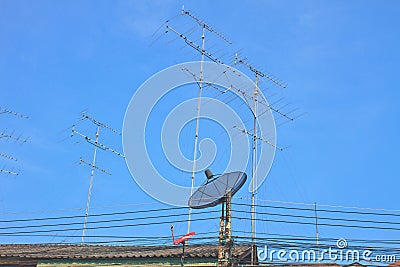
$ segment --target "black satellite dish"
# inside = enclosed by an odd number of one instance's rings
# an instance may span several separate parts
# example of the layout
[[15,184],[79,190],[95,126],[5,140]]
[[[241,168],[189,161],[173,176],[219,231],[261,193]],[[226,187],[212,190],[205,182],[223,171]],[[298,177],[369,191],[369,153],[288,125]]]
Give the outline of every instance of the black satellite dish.
[[221,175],[216,177],[212,174],[210,170],[206,170],[205,173],[208,179],[206,183],[198,188],[192,195],[189,199],[188,204],[190,208],[198,209],[216,206],[224,201],[227,193],[229,192],[232,197],[244,184],[247,178],[246,173],[238,171],[227,173]]
[[244,184],[247,178],[246,173],[238,171],[223,174],[219,176],[215,176],[208,168],[205,172],[207,179],[206,183],[198,188],[190,197],[188,203],[189,207],[195,209],[199,209],[216,206],[222,202],[222,211],[220,219],[219,244],[218,247],[218,266],[232,266],[233,244],[233,240],[231,234],[231,224],[232,220],[231,211],[231,198]]

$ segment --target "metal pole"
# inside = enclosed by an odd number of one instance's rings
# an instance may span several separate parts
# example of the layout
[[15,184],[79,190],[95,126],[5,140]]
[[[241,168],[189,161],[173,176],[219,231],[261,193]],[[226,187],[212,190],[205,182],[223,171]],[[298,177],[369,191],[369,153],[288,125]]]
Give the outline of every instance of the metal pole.
[[182,251],[181,262],[181,266],[184,266],[185,254],[185,242],[182,242]]
[[256,235],[255,230],[256,232],[256,217],[255,204],[256,206],[255,199],[255,183],[256,179],[257,157],[257,106],[258,84],[258,75],[256,71],[255,83],[254,96],[253,98],[254,102],[254,109],[253,113],[254,117],[253,134],[253,142],[252,165],[252,180],[251,184],[252,188],[251,197],[251,217],[252,239],[252,243],[251,264],[254,265],[256,261],[256,246],[255,241]]
[[[91,166],[91,170],[90,183],[88,193],[88,197],[86,207],[85,215],[84,219],[84,223],[82,233],[82,244],[84,244],[84,239],[87,222],[87,218],[89,214],[89,208],[91,197],[91,192],[93,185],[94,174],[95,168],[96,159],[97,151],[97,146],[94,146],[94,150],[93,159]],[[97,145],[100,130],[100,126],[98,124],[96,134],[96,138],[95,142]]]
[[[203,26],[201,39],[202,37],[202,52],[200,64],[199,86],[198,92],[197,103],[197,111],[196,124],[195,137],[194,148],[193,163],[192,167],[191,188],[191,195],[193,194],[193,190],[195,182],[196,161],[197,159],[197,152],[199,129],[200,110],[201,108],[201,96],[203,85],[203,64],[205,53],[205,27]],[[188,217],[188,229],[187,233],[191,232],[190,231],[191,213],[191,208],[189,208]]]
[[225,205],[225,201],[223,202],[222,202],[220,222],[219,240],[218,247],[218,266],[223,266],[224,264],[224,250],[225,240],[224,236],[225,220],[225,208],[224,210]]
[[232,238],[231,219],[231,198],[232,196],[230,191],[229,191],[226,196],[226,203],[225,230],[225,236],[226,240],[225,247],[226,245],[225,254],[225,261],[227,266],[230,267],[233,265],[233,242]]
[[316,201],[314,204],[315,219],[316,233],[316,243],[318,254],[317,252],[318,263],[320,263],[320,259],[319,254],[320,256],[319,244],[319,240],[318,225],[317,208]]

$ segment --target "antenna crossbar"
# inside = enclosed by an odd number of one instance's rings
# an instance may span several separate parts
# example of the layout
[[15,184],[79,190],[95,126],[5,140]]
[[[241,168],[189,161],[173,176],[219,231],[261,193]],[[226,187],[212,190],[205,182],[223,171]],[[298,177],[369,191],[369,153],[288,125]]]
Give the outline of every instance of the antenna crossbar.
[[75,130],[73,126],[72,132],[72,135],[77,134],[83,137],[86,141],[92,145],[93,145],[103,150],[107,150],[115,154],[124,158],[126,157],[121,153],[93,139],[88,136],[85,135]]
[[[268,144],[269,145],[281,151],[285,150],[283,149],[285,148],[282,148],[261,137],[257,136],[255,136],[256,139]],[[236,129],[237,129],[248,135],[252,137],[254,137],[254,134],[245,129],[243,129],[237,126],[232,127]]]
[[[215,89],[221,93],[222,94],[232,89],[236,91],[242,95],[248,100],[256,101],[260,104],[266,107],[268,109],[263,113],[263,115],[266,111],[271,110],[281,116],[290,121],[292,121],[295,119],[290,116],[289,117],[289,113],[293,113],[295,111],[291,111],[287,113],[283,113],[281,107],[280,109],[276,108],[262,100],[255,99],[255,98],[247,93],[243,90],[234,86],[231,83],[230,87],[225,90],[222,90],[219,88],[214,84],[210,82],[202,82],[206,84],[206,85]],[[186,68],[181,69],[185,71],[186,71],[192,75],[194,79],[198,84],[199,81],[199,77],[188,69]],[[284,106],[284,107],[288,105],[288,104]]]
[[196,50],[201,53],[212,61],[219,64],[224,64],[223,62],[214,56],[210,53],[203,49],[199,45],[192,41],[190,39],[173,28],[166,23],[166,32],[169,32],[170,29],[173,32],[185,41],[188,45]]
[[17,161],[17,159],[11,156],[6,154],[0,153],[0,156],[10,160]]
[[0,173],[4,173],[12,175],[19,175],[19,173],[11,171],[4,169],[0,169]]
[[82,164],[84,164],[94,168],[98,170],[111,176],[112,174],[104,169],[101,168],[86,161],[81,158],[80,159],[79,163]]
[[103,123],[102,123],[88,115],[88,114],[84,112],[82,113],[82,117],[83,119],[87,119],[89,120],[98,126],[109,130],[114,133],[118,135],[121,135],[121,133],[107,125]]
[[185,10],[183,5],[182,10],[182,15],[186,15],[193,19],[194,20],[202,27],[209,31],[209,32],[213,33],[220,38],[226,42],[231,45],[232,43],[229,39],[220,33],[218,32],[210,26],[205,23],[198,18],[193,15],[189,10]]
[[0,133],[0,138],[4,138],[14,140],[16,142],[26,143],[28,139],[26,138],[24,139],[20,137],[22,136],[18,136],[18,137],[8,134],[4,133]]
[[26,115],[22,114],[18,112],[13,111],[5,109],[1,107],[0,108],[0,114],[5,114],[5,113],[9,114],[22,118],[28,119],[29,117]]
[[252,72],[256,74],[256,76],[262,77],[267,79],[269,80],[276,85],[282,88],[286,88],[287,86],[270,75],[266,74],[265,73],[246,62],[246,58],[240,59],[239,60],[237,56],[235,58],[234,64],[238,64],[238,63],[246,66]]

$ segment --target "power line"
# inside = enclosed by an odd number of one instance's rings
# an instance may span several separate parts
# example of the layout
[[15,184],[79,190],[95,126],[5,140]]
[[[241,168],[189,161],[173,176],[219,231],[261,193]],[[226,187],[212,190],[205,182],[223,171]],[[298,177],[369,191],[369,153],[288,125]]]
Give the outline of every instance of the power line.
[[[144,213],[148,213],[164,211],[172,211],[177,210],[186,209],[186,207],[170,207],[168,208],[152,209],[132,211],[106,213],[92,214],[88,217],[110,216],[117,215],[122,215]],[[43,217],[28,218],[20,219],[4,220],[0,220],[0,223],[12,223],[19,222],[36,221],[55,220],[66,219],[83,218],[85,215],[75,215],[71,216]],[[329,220],[344,221],[353,222],[370,223],[387,224],[400,225],[400,222],[386,221],[370,220],[354,219],[322,216],[318,219],[325,220]],[[388,216],[394,216],[398,217],[400,214],[376,213],[367,212],[349,211],[330,210],[324,209],[318,209],[322,212],[343,213],[348,214],[346,213],[361,215]],[[264,212],[260,211],[259,214],[277,216],[299,218],[310,219],[314,219],[313,216],[290,214],[279,213],[269,212]],[[310,208],[286,207],[282,206],[262,205],[257,205],[257,207],[261,207],[268,208],[289,210],[304,211],[311,211],[314,209]],[[233,211],[237,212],[246,213],[250,213],[250,211],[235,209]],[[250,206],[250,204],[236,203],[234,205],[243,206]],[[199,212],[199,214],[203,212]]]
[[[77,211],[81,211],[85,209],[83,208],[65,208],[65,209],[45,210],[24,211],[18,212],[10,212],[12,211],[4,212],[0,212],[0,215],[16,215],[25,214],[46,213],[56,213],[60,212]],[[117,208],[126,207],[139,206],[160,204],[160,202],[148,202],[144,203],[132,203],[116,205],[96,206],[94,206],[90,209],[113,209]],[[181,201],[185,203],[188,201],[184,200],[186,201]]]
[[[294,235],[283,234],[273,233],[262,232],[258,232],[259,236],[265,235],[269,237],[259,237],[262,239],[267,239],[286,240],[306,240],[311,241],[315,240],[315,236]],[[375,239],[364,239],[350,238],[345,239],[348,241],[355,242],[376,243],[400,243],[400,239],[391,239],[387,240]],[[334,240],[337,241],[337,236],[336,238],[330,237],[323,237],[319,239],[322,241]],[[235,230],[234,233],[240,233],[247,234],[250,232],[239,230]]]
[[[16,235],[20,234],[37,233],[56,232],[75,231],[82,230],[82,228],[66,228],[64,229],[43,230],[27,231],[12,232],[10,233],[4,232],[0,232],[0,235]],[[150,224],[147,222],[143,223],[133,224],[113,225],[105,226],[87,227],[86,229],[92,229],[90,230],[100,229],[121,228],[128,227],[143,226],[147,226]],[[171,221],[165,221],[159,222],[161,221],[152,222],[151,225],[167,224],[183,222],[187,222],[187,220],[175,220]],[[194,221],[204,221],[213,219],[217,219],[220,217],[207,217],[205,218],[198,218]]]
[[[369,212],[357,211],[347,211],[341,210],[327,209],[323,209],[319,208],[318,211],[321,212],[344,213],[347,214],[372,215],[383,216],[393,216],[400,217],[400,214],[390,213]],[[310,207],[311,208],[293,207],[283,206],[263,205],[259,204],[257,205],[258,207],[271,208],[281,209],[296,210],[309,211],[313,211],[314,209]],[[233,203],[236,205],[249,206],[249,204],[239,203]],[[324,205],[319,205],[322,206]],[[398,211],[393,211],[396,212]]]
[[[329,207],[327,208],[346,209],[366,210],[378,211],[393,212],[400,212],[400,210],[387,209],[381,208],[359,207],[355,206],[342,206],[338,205],[322,204],[318,204],[318,206]],[[260,202],[281,203],[279,204],[296,205],[313,206],[315,205],[311,203],[297,202],[285,201],[277,200],[273,200],[259,199]],[[235,199],[246,200],[250,200],[249,198],[237,197],[233,198]]]
[[[362,229],[366,229],[385,230],[391,230],[400,231],[400,228],[388,227],[369,226],[361,225],[355,225],[337,224],[323,223],[319,223],[320,226],[325,226],[342,227],[357,228]],[[272,222],[281,223],[297,224],[306,225],[315,225],[315,223],[313,222],[305,222],[293,221],[283,220],[265,219],[259,218],[258,221]],[[250,220],[250,218],[242,217],[234,217],[232,218],[243,220]]]
[[[373,220],[350,219],[346,218],[342,218],[324,217],[318,216],[318,220],[327,220],[342,221],[353,222],[368,223],[385,224],[389,224],[400,225],[400,222],[381,221]],[[298,215],[294,214],[284,214],[280,213],[264,212],[258,212],[258,214],[264,215],[268,215],[285,217],[298,218],[311,219],[315,219],[315,216]],[[237,210],[233,210],[239,212],[250,213],[249,211]]]
[[[88,224],[106,223],[115,222],[122,222],[135,220],[144,220],[162,218],[174,217],[183,216],[187,214],[185,213],[182,213],[178,214],[173,214],[159,215],[142,217],[126,218],[115,219],[105,220],[92,221],[88,221]],[[71,222],[69,223],[45,224],[33,225],[11,226],[4,227],[0,227],[0,230],[15,229],[33,228],[44,227],[70,226],[78,224],[81,222]],[[220,212],[215,210],[216,211],[204,211],[200,212],[192,213],[193,215],[204,214],[208,214],[218,212]]]
[[[90,214],[89,217],[107,216],[118,215],[132,214],[141,213],[145,213],[161,211],[167,211],[183,209],[187,208],[185,207],[170,207],[168,208],[153,209],[143,210],[132,211],[118,212],[106,213],[94,214]],[[76,215],[72,216],[64,216],[54,217],[34,218],[23,219],[5,220],[0,220],[0,223],[12,223],[16,222],[33,221],[48,220],[69,219],[78,218],[82,218],[86,215]]]

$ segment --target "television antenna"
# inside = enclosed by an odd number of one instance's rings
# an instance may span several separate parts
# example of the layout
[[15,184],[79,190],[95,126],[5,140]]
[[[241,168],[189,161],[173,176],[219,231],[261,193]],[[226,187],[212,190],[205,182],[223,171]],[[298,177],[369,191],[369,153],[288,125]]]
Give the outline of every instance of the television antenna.
[[[263,115],[266,111],[270,110],[279,116],[285,118],[286,120],[293,121],[294,119],[290,114],[282,112],[282,109],[275,108],[262,99],[259,99],[258,77],[259,73],[257,69],[251,66],[251,67],[255,72],[256,76],[254,89],[253,96],[251,96],[243,90],[231,84],[227,90],[222,92],[218,87],[211,83],[206,82],[206,85],[218,90],[222,93],[230,90],[242,95],[246,102],[252,112],[253,118],[253,133],[245,129],[235,126],[233,127],[239,130],[243,133],[253,138],[252,147],[252,172],[251,193],[252,209],[251,213],[252,219],[252,262],[255,263],[256,251],[255,237],[256,227],[256,214],[255,207],[256,205],[255,200],[256,190],[255,186],[257,177],[256,178],[257,168],[257,145],[258,141],[265,143],[283,152],[284,148],[280,147],[264,138],[257,135],[257,121],[259,116]],[[182,69],[188,72],[193,78],[197,83],[200,79],[196,74],[191,72],[187,69]],[[258,114],[258,106],[259,104],[263,105],[265,109],[264,113]],[[253,104],[253,108],[251,108],[250,100]],[[230,78],[227,76],[228,80]]]
[[[0,139],[15,141],[13,142],[23,144],[27,142],[28,138],[21,135],[18,136],[14,135],[14,131],[10,133],[4,131],[0,133]],[[5,114],[11,115],[17,117],[25,119],[26,119],[30,118],[28,116],[18,112],[6,109],[2,107],[0,107],[0,115]],[[4,173],[10,175],[19,175],[19,171],[13,171],[4,167],[0,169],[0,173]],[[0,157],[16,162],[18,159],[10,155],[4,153],[0,153]]]
[[[252,133],[245,129],[236,128],[242,131],[243,133],[252,137],[252,166],[251,199],[252,245],[252,250],[251,261],[253,265],[256,261],[256,246],[255,242],[256,234],[256,204],[255,198],[256,194],[257,166],[257,145],[259,141],[266,143],[281,151],[284,150],[266,139],[257,135],[258,118],[266,112],[270,110],[282,118],[286,119],[286,122],[295,120],[290,114],[295,111],[284,112],[283,109],[290,104],[286,104],[278,109],[268,104],[265,98],[263,100],[259,95],[260,91],[259,86],[259,80],[264,78],[276,86],[284,89],[288,86],[278,79],[262,71],[249,63],[246,58],[239,58],[236,52],[233,65],[240,64],[255,75],[254,84],[253,97],[246,93],[243,89],[237,88],[232,85],[229,89],[220,93],[234,89],[243,95],[247,104],[252,111],[253,115],[253,129]],[[182,14],[192,18],[202,29],[202,41],[201,46],[197,44],[182,33],[170,26],[170,21],[165,21],[166,29],[166,33],[171,32],[183,39],[186,44],[201,53],[200,71],[200,75],[192,74],[199,87],[198,102],[196,125],[196,130],[194,152],[194,157],[192,173],[192,189],[191,193],[193,193],[194,179],[194,173],[196,162],[196,153],[198,138],[198,119],[200,115],[200,100],[201,92],[205,84],[212,87],[216,88],[220,91],[217,87],[203,81],[202,72],[202,62],[206,58],[218,64],[224,64],[224,62],[214,55],[206,50],[204,44],[205,40],[204,35],[206,30],[216,35],[230,45],[232,43],[223,35],[219,33],[189,12],[182,7]],[[189,209],[188,224],[188,234],[190,230],[190,215],[191,209]],[[265,110],[260,114],[258,111],[260,105],[264,106]],[[227,66],[228,70],[231,67]],[[251,100],[251,105],[248,100]],[[281,102],[279,100],[275,103]],[[295,118],[302,116],[302,114]]]
[[106,129],[117,135],[121,135],[120,133],[109,126],[100,122],[89,115],[83,111],[81,119],[83,120],[87,120],[91,122],[97,126],[96,129],[95,138],[92,138],[80,132],[75,130],[75,125],[72,126],[72,131],[71,136],[77,135],[83,138],[90,144],[94,146],[93,154],[93,158],[91,163],[83,160],[81,156],[79,163],[91,167],[90,181],[89,184],[88,194],[86,206],[81,241],[83,245],[84,243],[85,233],[87,224],[87,220],[89,213],[89,209],[91,197],[91,193],[92,189],[95,170],[98,170],[111,176],[111,173],[103,169],[96,165],[97,155],[97,149],[109,151],[115,154],[124,158],[123,154],[99,142],[100,129]]
[[[255,76],[254,80],[253,103],[253,133],[251,133],[245,129],[236,128],[240,130],[247,135],[251,136],[253,141],[252,150],[252,161],[251,202],[251,221],[252,237],[251,235],[252,243],[251,264],[254,265],[257,257],[257,252],[255,238],[256,240],[256,190],[257,190],[255,186],[257,178],[257,146],[259,140],[266,143],[281,151],[284,150],[283,149],[270,142],[262,137],[258,136],[257,132],[258,126],[258,118],[260,115],[258,112],[259,98],[258,100],[259,90],[259,78],[265,78],[271,82],[275,85],[284,89],[288,86],[270,75],[266,74],[259,69],[252,65],[247,62],[247,58],[239,59],[237,52],[235,55],[234,65],[241,64],[247,67]],[[295,120],[287,115],[288,113],[284,114],[280,113],[278,109],[278,114],[291,121]]]
[[[191,178],[191,189],[190,193],[192,196],[193,192],[195,183],[195,176],[197,160],[197,149],[199,137],[199,123],[201,112],[201,98],[203,87],[203,63],[206,57],[210,59],[215,62],[222,64],[222,62],[212,55],[205,50],[205,35],[206,31],[210,32],[216,35],[226,42],[230,44],[232,43],[229,40],[210,26],[202,21],[196,17],[182,6],[182,15],[186,15],[195,20],[197,24],[201,27],[201,45],[198,45],[194,42],[184,35],[180,33],[169,25],[169,21],[165,21],[166,29],[166,34],[170,31],[174,33],[184,40],[187,44],[201,53],[200,65],[199,74],[197,99],[197,113],[195,121],[195,135],[193,155],[193,160]],[[191,213],[191,209],[189,206],[188,217],[188,228],[187,233],[190,233]]]
[[215,176],[208,168],[205,172],[207,179],[206,183],[197,189],[190,197],[188,203],[189,207],[196,209],[201,209],[215,206],[221,204],[220,230],[219,231],[218,260],[219,266],[233,266],[233,257],[234,241],[232,237],[232,231],[231,200],[234,194],[243,186],[246,181],[247,177],[246,173],[238,171],[223,174],[219,176]]
[[[7,169],[4,167],[0,169],[0,173],[4,173],[10,175],[14,175],[18,176],[19,174],[19,172],[16,172],[12,170]],[[17,161],[17,158],[11,156],[6,154],[0,153],[0,157],[2,157],[12,161]]]

